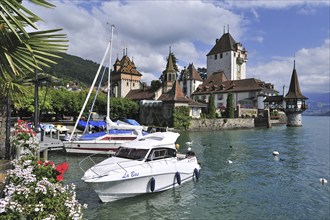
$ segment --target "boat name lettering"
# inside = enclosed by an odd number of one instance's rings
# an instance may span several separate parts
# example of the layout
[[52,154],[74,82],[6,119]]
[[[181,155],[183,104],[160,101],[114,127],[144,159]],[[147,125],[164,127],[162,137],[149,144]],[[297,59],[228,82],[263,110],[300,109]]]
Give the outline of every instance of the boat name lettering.
[[137,173],[134,171],[131,172],[131,177],[135,177],[139,176],[139,173]]
[[128,173],[126,173],[121,177],[125,179],[126,178],[132,177],[136,177],[139,176],[139,173],[138,173],[134,171],[132,171],[130,176]]

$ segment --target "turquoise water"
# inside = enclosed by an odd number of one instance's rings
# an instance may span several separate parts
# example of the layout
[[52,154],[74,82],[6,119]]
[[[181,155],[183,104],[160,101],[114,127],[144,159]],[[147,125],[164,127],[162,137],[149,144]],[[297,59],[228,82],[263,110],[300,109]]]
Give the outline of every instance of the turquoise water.
[[[88,208],[84,213],[84,217],[90,219],[182,219],[329,219],[330,213],[330,150],[329,137],[330,117],[309,117],[305,116],[303,120],[303,127],[297,128],[289,128],[284,125],[275,126],[270,129],[255,129],[203,132],[182,132],[178,140],[181,152],[186,150],[185,142],[193,140],[193,148],[202,166],[201,177],[199,181],[186,183],[177,188],[163,192],[145,195],[109,203],[101,203],[96,195],[80,178],[83,174],[78,165],[83,156],[64,155],[57,152],[51,152],[49,156],[56,163],[68,161],[70,165],[65,182],[74,182],[77,187],[77,197],[80,202],[88,204]],[[328,184],[322,185],[318,182],[321,177],[328,179]],[[275,150],[279,151],[280,155],[275,157],[271,154]],[[225,163],[231,159],[232,164]]]

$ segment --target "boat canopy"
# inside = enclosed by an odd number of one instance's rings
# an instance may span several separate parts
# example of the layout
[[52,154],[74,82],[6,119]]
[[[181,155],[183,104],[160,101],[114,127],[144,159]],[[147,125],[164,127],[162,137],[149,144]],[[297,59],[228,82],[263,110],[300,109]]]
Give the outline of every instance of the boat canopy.
[[179,133],[171,132],[155,132],[157,133],[152,133],[138,138],[132,141],[123,143],[121,147],[130,148],[148,149],[152,148],[161,147],[165,146],[169,148],[175,149],[175,143],[177,139],[180,135]]

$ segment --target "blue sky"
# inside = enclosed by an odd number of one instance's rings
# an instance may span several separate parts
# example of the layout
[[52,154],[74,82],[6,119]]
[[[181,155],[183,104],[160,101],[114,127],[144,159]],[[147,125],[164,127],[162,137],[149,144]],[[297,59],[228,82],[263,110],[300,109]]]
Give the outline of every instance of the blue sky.
[[296,67],[302,92],[329,92],[330,58],[329,19],[330,4],[328,0],[282,1],[184,1],[133,1],[63,0],[52,0],[51,3],[55,5],[56,9],[46,9],[35,6],[27,1],[23,1],[27,8],[39,15],[45,22],[37,24],[40,29],[63,28],[69,39],[69,48],[68,53],[100,63],[110,36],[110,27],[107,23],[115,24],[115,28],[113,44],[113,62],[116,57],[122,58],[124,48],[128,48],[128,56],[133,59],[139,71],[143,74],[142,81],[149,83],[160,76],[166,65],[166,59],[170,46],[179,61],[179,70],[193,62],[196,67],[206,67],[206,55],[214,45],[216,38],[220,38],[223,33],[224,25],[226,30],[229,24],[229,31],[235,40],[242,43],[248,52],[247,73],[247,78],[255,78],[272,83],[281,95],[283,85],[288,89],[293,67],[293,60],[296,59]]

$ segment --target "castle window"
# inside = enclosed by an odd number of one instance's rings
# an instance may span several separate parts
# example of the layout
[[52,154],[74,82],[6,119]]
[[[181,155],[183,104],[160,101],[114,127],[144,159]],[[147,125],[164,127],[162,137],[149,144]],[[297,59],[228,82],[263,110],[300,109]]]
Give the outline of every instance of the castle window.
[[217,54],[215,54],[214,57],[215,61],[217,58]]
[[129,86],[129,82],[127,82],[127,86]]
[[223,58],[223,54],[221,52],[220,57],[221,60]]
[[133,87],[135,87],[135,83],[133,83]]

